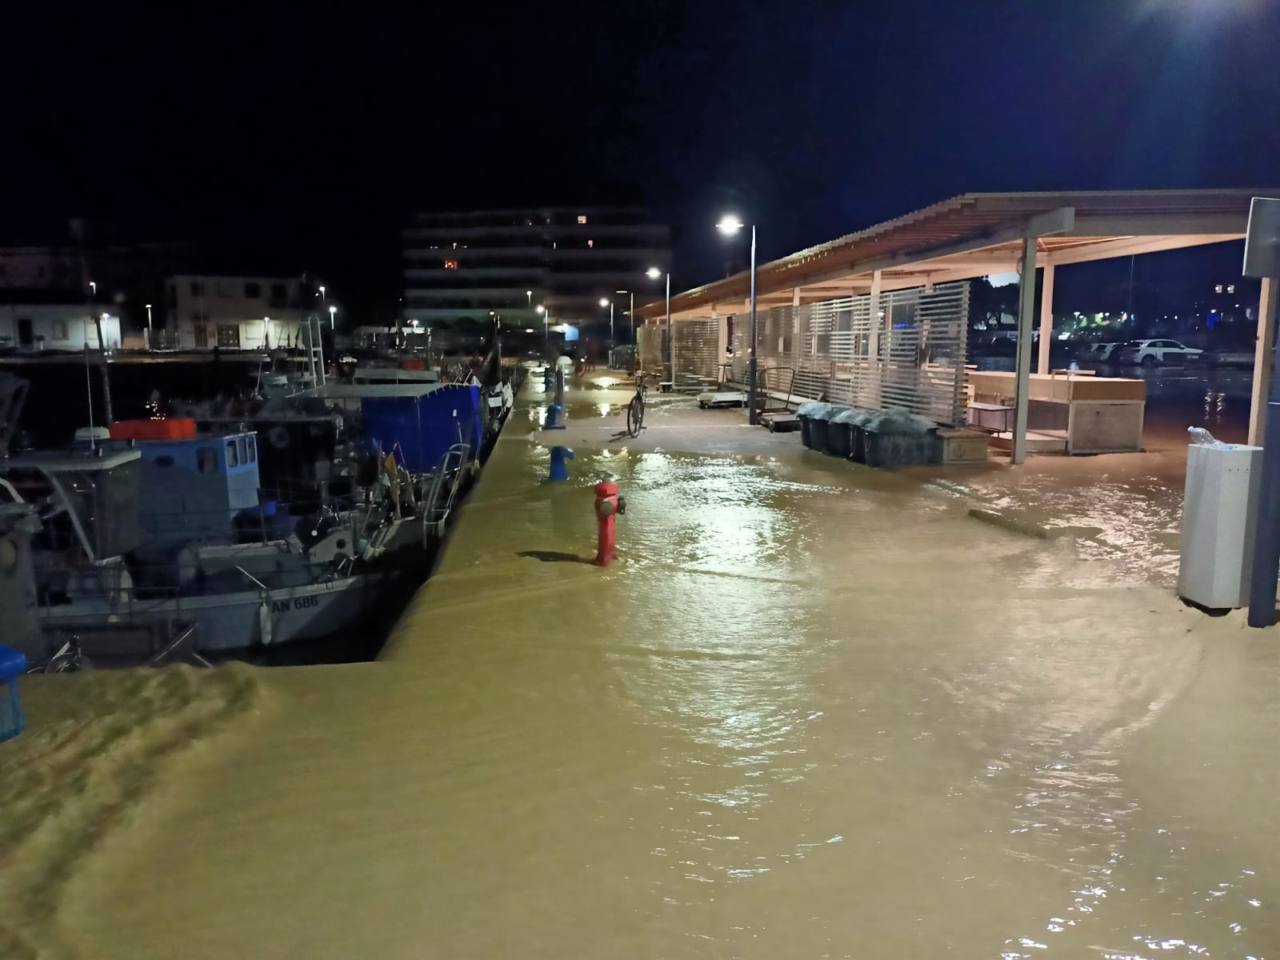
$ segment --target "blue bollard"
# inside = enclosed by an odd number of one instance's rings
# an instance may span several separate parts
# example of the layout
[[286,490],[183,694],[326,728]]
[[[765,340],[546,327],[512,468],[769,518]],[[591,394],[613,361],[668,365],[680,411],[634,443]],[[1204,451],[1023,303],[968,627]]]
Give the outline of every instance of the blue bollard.
[[551,455],[550,470],[548,480],[552,482],[568,480],[568,472],[567,461],[575,458],[572,450],[566,447],[557,445],[551,448]]
[[557,404],[551,404],[547,408],[545,421],[543,427],[545,429],[565,429],[565,424],[563,421],[563,408]]
[[24,720],[18,688],[19,677],[24,673],[27,663],[24,654],[17,650],[4,646],[0,646],[0,742],[16,737],[24,730]]

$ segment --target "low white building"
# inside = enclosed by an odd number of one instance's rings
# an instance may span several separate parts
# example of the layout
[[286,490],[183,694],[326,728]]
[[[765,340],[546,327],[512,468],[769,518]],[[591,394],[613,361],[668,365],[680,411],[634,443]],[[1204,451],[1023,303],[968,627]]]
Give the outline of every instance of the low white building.
[[301,342],[303,320],[319,310],[314,291],[298,277],[199,275],[184,274],[170,277],[166,284],[166,339],[180,350],[252,350],[298,346]]
[[93,317],[96,312],[101,325],[102,345],[108,350],[118,350],[121,346],[121,327],[119,315],[84,303],[0,303],[0,348],[36,352],[48,350],[79,351],[87,345],[91,350],[99,349],[98,330]]

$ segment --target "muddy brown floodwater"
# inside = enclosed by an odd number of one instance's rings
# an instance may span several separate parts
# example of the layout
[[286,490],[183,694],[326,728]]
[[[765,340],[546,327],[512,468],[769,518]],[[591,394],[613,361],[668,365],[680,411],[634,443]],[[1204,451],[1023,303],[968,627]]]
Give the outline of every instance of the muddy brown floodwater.
[[[0,749],[0,957],[649,957],[1264,957],[1279,953],[1280,639],[1182,607],[1167,584],[1172,518],[1157,484],[1144,496],[1143,467],[1109,467],[1112,485],[1091,511],[1081,467],[887,474],[842,464],[740,425],[740,413],[656,407],[639,441],[610,441],[625,392],[575,387],[570,394],[571,429],[555,436],[535,430],[540,395],[528,396],[497,448],[436,578],[416,598],[380,662],[360,665],[36,679],[26,687],[33,730]],[[564,560],[593,554],[592,482],[615,478],[628,499],[617,564],[607,570]],[[1036,512],[1051,523],[1054,486],[1070,492],[1064,535],[1042,540],[978,522],[967,514],[973,503]],[[568,484],[545,485],[550,442],[576,447]]]

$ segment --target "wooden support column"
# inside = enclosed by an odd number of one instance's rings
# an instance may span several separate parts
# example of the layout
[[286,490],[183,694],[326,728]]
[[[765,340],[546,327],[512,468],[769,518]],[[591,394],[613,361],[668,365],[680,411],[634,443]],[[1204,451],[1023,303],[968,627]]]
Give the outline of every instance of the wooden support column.
[[1035,294],[1037,235],[1029,231],[1024,237],[1021,264],[1018,319],[1015,405],[1012,444],[1012,463],[1022,464],[1026,459],[1032,336],[1032,318],[1035,308]]
[[874,372],[870,389],[870,396],[866,398],[867,405],[876,410],[880,405],[882,368],[880,358],[880,337],[881,325],[879,320],[882,274],[880,270],[875,270],[872,275],[869,303],[869,323],[868,356],[869,366]]
[[1053,310],[1055,267],[1052,263],[1047,263],[1043,269],[1043,276],[1040,311],[1038,363],[1036,371],[1044,375],[1051,372],[1051,346],[1053,338]]
[[1272,376],[1273,356],[1275,340],[1277,309],[1277,280],[1273,278],[1262,278],[1258,315],[1248,437],[1248,444],[1255,446],[1263,445],[1268,398]]

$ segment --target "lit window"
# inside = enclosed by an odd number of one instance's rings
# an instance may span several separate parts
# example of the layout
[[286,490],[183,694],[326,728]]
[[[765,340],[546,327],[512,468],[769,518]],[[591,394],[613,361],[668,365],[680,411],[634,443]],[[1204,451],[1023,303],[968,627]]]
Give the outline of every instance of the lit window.
[[585,215],[578,215],[576,219],[578,224],[583,225],[588,224],[588,217]]
[[1223,284],[1215,284],[1215,293],[1221,294],[1223,291]]
[[594,246],[594,241],[590,239],[587,242],[587,247],[589,248],[593,248]]
[[449,259],[444,261],[444,269],[449,270],[455,270],[459,268],[459,264],[457,260]]
[[1235,284],[1229,284],[1226,288],[1227,293],[1234,294],[1235,292]]

